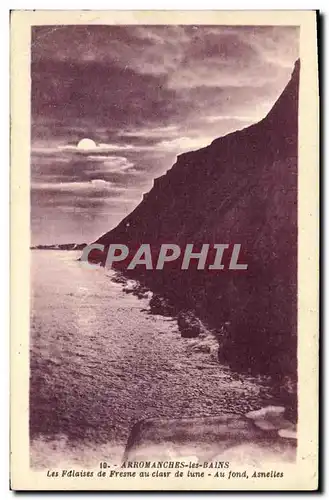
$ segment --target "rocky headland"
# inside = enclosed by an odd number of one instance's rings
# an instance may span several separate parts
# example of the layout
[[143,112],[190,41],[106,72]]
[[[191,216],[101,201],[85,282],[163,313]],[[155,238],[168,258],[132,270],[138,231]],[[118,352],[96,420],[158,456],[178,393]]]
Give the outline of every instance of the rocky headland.
[[[97,242],[108,248],[110,244],[119,243],[134,249],[147,242],[156,250],[163,243],[174,243],[183,248],[190,242],[197,248],[204,243],[241,244],[243,261],[248,263],[248,270],[231,272],[202,270],[191,267],[188,271],[182,271],[178,265],[165,266],[163,270],[145,270],[141,265],[132,271],[120,270],[127,276],[139,282],[142,288],[153,292],[153,309],[168,310],[177,317],[185,336],[194,337],[200,326],[199,321],[204,322],[216,333],[219,344],[219,359],[239,371],[264,374],[272,377],[278,387],[285,387],[284,391],[290,398],[295,399],[297,378],[297,201],[299,60],[297,61],[290,80],[271,110],[261,121],[249,127],[216,139],[207,147],[179,155],[173,167],[162,176],[154,180],[154,186],[139,205],[117,227],[100,237]],[[90,255],[90,260],[104,263],[103,253],[94,250]]]

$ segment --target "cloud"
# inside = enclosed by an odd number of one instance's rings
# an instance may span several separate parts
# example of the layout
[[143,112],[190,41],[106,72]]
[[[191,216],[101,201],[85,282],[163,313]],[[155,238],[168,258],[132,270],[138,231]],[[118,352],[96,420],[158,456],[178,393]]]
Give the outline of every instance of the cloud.
[[51,148],[49,149],[42,149],[42,153],[34,151],[31,158],[31,166],[32,182],[39,182],[62,183],[63,186],[69,183],[75,183],[78,188],[79,183],[92,182],[96,180],[104,183],[115,185],[116,181],[111,177],[115,174],[119,175],[136,175],[134,168],[134,163],[123,156],[109,155],[100,155],[92,154],[78,155],[73,151],[65,151],[58,149]]
[[56,147],[34,147],[32,151],[34,154],[43,155],[52,155],[60,153],[73,153],[82,156],[87,156],[93,153],[105,153],[110,151],[114,151],[129,150],[134,149],[132,145],[126,144],[122,145],[118,144],[102,144],[102,143],[93,147],[81,149],[76,145],[60,145]]
[[236,121],[246,123],[251,123],[261,119],[263,117],[259,114],[253,113],[255,114],[251,114],[248,116],[228,116],[224,115],[208,116],[204,117],[205,121],[212,123],[219,121]]
[[95,155],[91,155],[87,157],[88,161],[95,163],[96,161],[96,167],[93,168],[93,172],[96,173],[106,174],[107,173],[120,173],[125,174],[128,170],[130,174],[136,174],[137,172],[134,168],[134,163],[130,162],[126,157],[118,156],[109,156]]
[[203,137],[197,136],[199,137],[181,137],[176,139],[170,140],[162,141],[156,146],[160,149],[165,150],[170,150],[179,153],[184,152],[191,150],[199,149],[208,145],[212,142],[213,137]]
[[133,149],[133,146],[128,144],[121,145],[119,144],[106,144],[100,143],[94,147],[86,148],[82,149],[75,145],[71,145],[59,146],[58,149],[65,152],[71,152],[76,153],[82,155],[87,155],[91,153],[104,153],[110,151],[114,151],[129,150]]
[[146,138],[148,139],[153,138],[157,138],[169,135],[167,134],[176,136],[179,131],[177,125],[169,125],[165,127],[159,126],[155,128],[148,128],[132,130],[124,131],[120,133],[124,137],[132,137],[133,139],[140,138]]
[[[33,183],[32,218],[38,220],[36,232],[41,233],[43,213],[52,218],[50,211],[56,208],[59,221],[61,207],[68,207],[62,225],[76,231],[83,225],[87,234],[99,235],[94,232],[107,230],[139,202],[143,193],[151,188],[153,179],[168,170],[181,152],[206,146],[216,138],[250,125],[265,116],[287,83],[299,51],[299,28],[295,26],[137,26],[65,25],[55,30],[49,26],[36,26],[32,28],[31,72],[31,108],[32,124],[31,178]],[[91,138],[98,146],[85,150],[78,149],[77,144],[83,138]],[[45,237],[56,238],[45,221],[43,228]],[[73,227],[67,221],[69,212],[74,218]],[[61,224],[53,222],[53,231],[57,231]]]
[[[205,104],[207,95],[215,90],[218,96],[223,89],[230,87],[242,90],[244,86],[251,86],[256,93],[260,87],[266,86],[271,99],[283,88],[295,60],[298,56],[298,27],[292,27],[158,26],[152,27],[140,26],[67,26],[54,32],[44,27],[33,28],[32,75],[32,118],[42,126],[44,118],[53,119],[52,127],[58,135],[58,123],[71,125],[70,135],[80,140],[79,129],[95,131],[99,136],[98,142],[107,142],[106,129],[109,137],[126,128],[126,133],[139,128],[139,135],[145,126],[171,127],[188,120],[195,112],[198,105],[190,91],[199,86],[199,102],[205,115],[211,111]],[[223,100],[217,99],[215,112],[220,113]],[[120,147],[115,143],[106,147]],[[33,131],[39,133],[37,126]],[[42,43],[37,42],[40,36]]]

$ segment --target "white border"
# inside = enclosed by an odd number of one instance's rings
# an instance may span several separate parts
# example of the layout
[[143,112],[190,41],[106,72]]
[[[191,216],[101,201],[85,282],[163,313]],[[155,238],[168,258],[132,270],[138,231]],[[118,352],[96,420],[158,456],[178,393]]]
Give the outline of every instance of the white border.
[[[9,174],[9,139],[8,128],[9,100],[8,81],[4,78],[2,82],[2,90],[0,94],[2,114],[1,132],[2,146],[3,176],[5,180],[0,186],[0,201],[1,205],[0,216],[3,240],[0,251],[3,268],[1,283],[1,306],[0,317],[2,321],[2,336],[1,365],[2,369],[1,378],[2,411],[1,413],[2,451],[0,462],[0,486],[1,498],[9,498],[12,494],[8,489],[8,389],[9,385],[8,378],[9,365],[8,358],[8,336],[4,334],[8,332],[9,320],[8,307],[9,257],[8,247],[9,235],[9,226],[8,222],[9,216],[9,194],[7,181]],[[68,8],[67,1],[60,0],[48,2],[37,0],[33,2],[26,0],[11,2],[3,2],[0,8],[0,48],[3,52],[1,61],[4,67],[8,67],[9,42],[8,9],[63,9]],[[218,1],[203,0],[202,3],[177,0],[164,2],[160,0],[156,6],[151,1],[134,1],[120,0],[120,9],[199,9],[218,9],[222,7]],[[319,8],[325,15],[328,11],[327,1],[318,1],[316,6],[313,2],[305,1],[294,2],[287,0],[278,0],[265,3],[267,9],[310,9]],[[92,9],[106,9],[110,7],[109,2],[105,1],[93,0]],[[230,9],[247,9],[244,1],[231,0],[229,4]],[[87,9],[91,7],[91,3],[81,0],[76,6],[74,1],[70,3],[71,8]],[[263,9],[264,2],[250,1],[248,5],[249,9]],[[328,43],[326,39],[322,48],[326,55],[323,59],[323,63],[327,62]],[[324,200],[329,196],[328,182],[328,175],[325,180],[325,189]],[[323,138],[324,150],[328,139],[326,131]],[[329,229],[329,218],[325,217],[325,229]],[[324,312],[329,309],[329,304],[326,299],[324,306]],[[90,493],[91,499],[95,496],[91,491]],[[325,69],[322,65],[322,72],[325,73]],[[325,169],[325,157],[324,159],[323,169]],[[328,215],[326,206],[324,212]],[[127,496],[120,494],[121,498]],[[192,498],[192,494],[187,496]]]

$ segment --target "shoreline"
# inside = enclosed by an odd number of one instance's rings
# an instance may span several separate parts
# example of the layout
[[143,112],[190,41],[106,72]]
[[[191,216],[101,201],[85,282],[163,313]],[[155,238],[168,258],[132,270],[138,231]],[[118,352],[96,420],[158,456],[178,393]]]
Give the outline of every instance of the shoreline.
[[[225,342],[230,334],[229,330],[230,322],[225,322],[218,328],[211,326],[206,317],[199,314],[196,309],[187,305],[182,307],[175,305],[167,294],[161,294],[158,287],[153,287],[149,280],[144,283],[141,276],[128,277],[121,271],[117,269],[112,269],[115,273],[115,277],[111,277],[111,280],[121,285],[124,292],[128,294],[132,294],[140,299],[147,298],[149,301],[149,309],[143,310],[149,314],[170,317],[177,323],[182,338],[196,339],[201,341],[200,349],[207,353],[207,346],[201,345],[204,339],[214,339],[216,342],[216,354],[213,347],[211,354],[220,366],[228,369],[239,376],[248,377],[264,386],[264,392],[270,392],[269,400],[269,404],[278,405],[284,405],[290,420],[296,423],[298,419],[297,412],[297,385],[288,377],[283,376],[277,380],[270,374],[260,373],[256,371],[239,369],[225,354]],[[151,289],[156,288],[156,292]]]

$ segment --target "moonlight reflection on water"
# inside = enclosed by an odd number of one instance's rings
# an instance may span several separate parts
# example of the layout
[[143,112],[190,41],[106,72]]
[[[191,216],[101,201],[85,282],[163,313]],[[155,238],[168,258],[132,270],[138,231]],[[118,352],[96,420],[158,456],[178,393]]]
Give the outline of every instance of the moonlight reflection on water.
[[149,300],[125,293],[121,285],[112,281],[113,272],[98,268],[87,268],[77,260],[79,252],[33,250],[32,255],[32,305],[30,351],[30,416],[31,458],[33,466],[42,467],[57,466],[64,463],[92,465],[102,459],[119,460],[132,425],[140,419],[150,417],[183,417],[221,414],[228,411],[241,414],[261,406],[261,384],[250,378],[234,375],[226,368],[219,365],[217,359],[217,341],[210,335],[196,339],[181,339],[175,319],[151,314],[147,311]]

